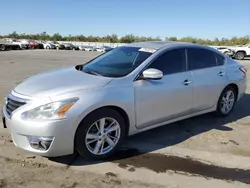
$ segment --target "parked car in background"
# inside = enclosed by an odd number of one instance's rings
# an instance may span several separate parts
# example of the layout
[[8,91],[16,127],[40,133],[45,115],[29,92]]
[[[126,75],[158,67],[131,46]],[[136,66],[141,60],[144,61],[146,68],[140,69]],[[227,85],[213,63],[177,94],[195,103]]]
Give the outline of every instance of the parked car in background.
[[57,50],[64,50],[65,49],[65,45],[58,43],[60,42],[55,41],[51,41],[49,42],[55,45]]
[[236,61],[212,48],[195,44],[175,42],[145,42],[125,45],[103,54],[92,60],[87,64],[83,64],[72,67],[42,73],[25,80],[15,87],[6,98],[3,108],[4,126],[10,129],[13,142],[19,148],[44,156],[52,157],[71,154],[76,151],[85,158],[101,160],[113,155],[125,137],[170,123],[206,113],[213,112],[221,116],[228,116],[232,111],[237,101],[241,99],[245,92],[247,86],[246,69]]
[[244,45],[236,47],[231,47],[230,49],[234,51],[234,58],[238,60],[242,60],[246,57],[250,57],[250,44],[245,44],[247,45]]
[[19,44],[17,44],[11,43],[5,40],[1,39],[0,40],[0,51],[11,50],[16,50],[20,49],[20,48]]
[[217,47],[216,49],[222,53],[231,57],[235,56],[234,55],[234,51],[226,47]]
[[41,41],[37,40],[33,40],[38,44],[38,49],[44,49],[44,46]]
[[29,44],[27,43],[22,42],[21,40],[8,38],[4,38],[3,40],[4,40],[8,43],[10,43],[15,44],[19,46],[19,49],[28,49],[29,48]]
[[29,49],[29,40],[25,39],[19,39],[20,42],[26,46],[27,46],[27,49]]
[[65,49],[66,50],[79,50],[79,47],[75,45],[74,45],[71,43],[64,43]]
[[53,44],[47,41],[42,41],[42,43],[44,47],[44,49],[56,49],[56,45]]
[[94,47],[93,51],[102,52],[106,51],[105,50],[105,48],[101,47]]
[[89,46],[87,46],[81,45],[80,47],[79,45],[79,50],[84,51],[93,51],[93,47]]
[[84,51],[84,46],[82,45],[80,45],[78,46],[80,51]]
[[39,47],[38,43],[32,40],[27,41],[29,42],[29,49],[39,49]]

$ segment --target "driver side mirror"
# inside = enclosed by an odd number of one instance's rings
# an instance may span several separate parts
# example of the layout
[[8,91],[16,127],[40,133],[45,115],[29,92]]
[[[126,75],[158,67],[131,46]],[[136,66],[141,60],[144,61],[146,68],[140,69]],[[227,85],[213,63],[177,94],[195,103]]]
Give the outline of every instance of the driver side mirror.
[[163,75],[163,72],[157,69],[152,68],[148,68],[150,69],[146,69],[144,72],[143,70],[142,77],[145,79],[158,80],[162,79]]

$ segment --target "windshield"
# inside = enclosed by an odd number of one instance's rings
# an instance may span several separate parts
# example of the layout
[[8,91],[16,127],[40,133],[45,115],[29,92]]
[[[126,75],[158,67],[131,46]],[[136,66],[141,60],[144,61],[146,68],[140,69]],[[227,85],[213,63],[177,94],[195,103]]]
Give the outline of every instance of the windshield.
[[104,54],[100,56],[88,63],[88,64],[84,65],[82,70],[87,73],[99,75],[109,77],[121,77],[126,75],[130,73],[134,70],[144,61],[151,55],[152,55],[152,52],[148,52],[140,48],[136,47],[119,47],[115,49]]

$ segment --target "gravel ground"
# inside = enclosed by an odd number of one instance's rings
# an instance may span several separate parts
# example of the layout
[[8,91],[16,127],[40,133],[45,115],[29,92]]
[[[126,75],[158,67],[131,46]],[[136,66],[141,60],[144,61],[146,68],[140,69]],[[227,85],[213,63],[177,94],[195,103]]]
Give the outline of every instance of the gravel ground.
[[163,186],[160,186],[132,181],[121,180],[117,175],[110,172],[103,176],[98,174],[83,172],[79,172],[72,170],[67,169],[67,167],[51,167],[43,164],[37,163],[25,162],[16,160],[12,160],[8,158],[0,158],[0,187],[3,188],[27,187],[34,188],[60,188],[78,188],[76,187],[87,188],[112,188],[133,187],[144,188],[148,187],[153,188],[159,188]]

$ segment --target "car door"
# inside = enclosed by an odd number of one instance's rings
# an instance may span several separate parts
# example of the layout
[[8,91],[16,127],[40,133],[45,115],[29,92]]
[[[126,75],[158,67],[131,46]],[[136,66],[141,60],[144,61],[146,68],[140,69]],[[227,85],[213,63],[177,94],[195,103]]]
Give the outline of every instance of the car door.
[[189,114],[191,110],[192,105],[193,85],[193,77],[191,73],[186,70],[186,58],[185,49],[176,49],[167,51],[162,54],[155,59],[146,69],[150,68],[154,68],[163,71],[163,78],[159,80],[148,80],[138,79],[134,82],[135,102],[136,120],[136,124],[137,128],[143,128],[172,119]]
[[193,111],[196,112],[212,108],[216,105],[221,92],[227,83],[227,79],[225,71],[224,62],[224,57],[213,51],[207,49],[197,48],[187,48],[188,64],[188,70],[191,71],[194,76],[194,92]]

